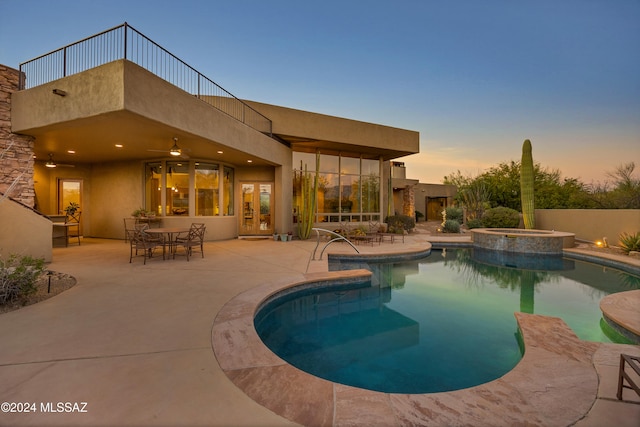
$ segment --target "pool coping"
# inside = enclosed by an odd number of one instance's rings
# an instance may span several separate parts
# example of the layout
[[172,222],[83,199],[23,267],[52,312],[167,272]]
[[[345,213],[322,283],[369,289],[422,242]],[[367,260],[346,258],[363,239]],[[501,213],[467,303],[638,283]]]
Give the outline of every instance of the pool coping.
[[606,296],[600,302],[600,308],[603,314],[604,320],[615,330],[627,338],[636,345],[640,344],[640,315],[637,308],[640,307],[640,289],[611,294]]
[[377,392],[344,385],[324,380],[293,367],[276,355],[262,343],[253,325],[254,316],[261,305],[272,296],[294,287],[323,285],[336,280],[363,280],[371,275],[366,269],[306,274],[302,280],[294,281],[288,280],[273,282],[245,291],[227,302],[217,315],[212,330],[212,346],[221,369],[232,382],[256,402],[283,417],[304,425],[396,425],[400,424],[441,425],[461,424],[480,425],[570,425],[584,418],[596,401],[599,379],[592,359],[602,344],[582,341],[560,318],[514,312],[524,342],[525,355],[515,368],[499,379],[471,388],[449,392],[421,394],[398,394]]

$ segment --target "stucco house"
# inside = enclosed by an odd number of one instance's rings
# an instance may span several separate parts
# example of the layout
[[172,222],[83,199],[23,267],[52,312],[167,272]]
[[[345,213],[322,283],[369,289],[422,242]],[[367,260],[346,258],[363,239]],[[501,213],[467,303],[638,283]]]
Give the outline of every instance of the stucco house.
[[[383,221],[388,212],[413,214],[412,189],[408,189],[400,207],[389,189],[414,186],[391,181],[392,160],[419,152],[419,134],[415,131],[238,99],[126,23],[24,63],[17,69],[0,65],[0,166],[1,220],[0,239],[3,254],[25,252],[51,259],[51,222],[47,216],[59,214],[72,201],[80,204],[82,235],[92,237],[122,239],[124,235],[123,219],[141,208],[156,215],[163,225],[172,226],[201,222],[207,224],[207,241],[292,231],[296,230],[300,188],[296,188],[301,170],[315,171],[316,155],[320,155],[320,187],[315,221],[319,226],[334,227],[325,223]],[[25,241],[32,242],[33,248],[25,249]]]

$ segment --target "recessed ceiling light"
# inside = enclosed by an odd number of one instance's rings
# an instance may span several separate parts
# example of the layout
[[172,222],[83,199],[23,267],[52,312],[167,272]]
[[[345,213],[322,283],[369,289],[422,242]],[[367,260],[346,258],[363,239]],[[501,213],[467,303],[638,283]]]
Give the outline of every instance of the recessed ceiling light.
[[77,152],[74,150],[67,150],[67,153],[71,154],[75,154]]
[[247,160],[248,163],[252,163],[254,161],[250,160]]
[[123,145],[121,144],[115,144],[115,147],[118,148],[123,148]]
[[223,154],[223,151],[222,150],[218,150],[217,153],[219,154]]

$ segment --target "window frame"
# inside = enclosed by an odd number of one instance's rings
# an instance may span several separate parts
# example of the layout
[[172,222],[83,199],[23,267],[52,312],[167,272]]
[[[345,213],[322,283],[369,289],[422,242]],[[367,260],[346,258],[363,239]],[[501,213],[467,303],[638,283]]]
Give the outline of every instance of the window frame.
[[[169,213],[169,198],[167,194],[168,176],[168,165],[181,163],[186,165],[186,173],[182,172],[188,176],[188,180],[186,197],[187,203],[187,211],[184,216],[191,217],[211,217],[234,216],[235,167],[226,163],[209,160],[198,160],[192,159],[179,161],[174,159],[161,159],[143,162],[143,206],[148,210],[155,212],[157,216],[166,217],[182,216]],[[196,199],[197,195],[196,178],[196,166],[200,163],[217,167],[218,173],[217,200],[213,204],[213,215],[196,215]],[[151,192],[157,191],[150,187],[150,179],[155,177],[150,177],[148,172],[152,169],[148,165],[154,165],[159,168],[160,207],[159,212],[157,207],[149,206],[154,200],[149,200]],[[216,213],[216,205],[218,208]]]
[[[380,185],[382,173],[383,158],[373,159],[366,155],[362,154],[358,157],[352,155],[320,153],[320,182],[332,183],[330,194],[334,194],[330,200],[326,198],[327,192],[320,194],[320,188],[317,198],[315,217],[315,223],[324,223],[380,221],[382,216],[381,208],[382,204],[382,189]],[[293,186],[292,191],[293,213],[293,222],[297,223],[299,193],[301,189],[296,187],[300,181],[299,177],[304,172],[305,160],[308,173],[315,174],[315,154],[295,151],[291,153],[293,158]],[[370,180],[373,174],[377,177],[377,204],[378,210],[372,213],[369,207],[365,210],[363,203],[363,179]],[[350,189],[357,193],[357,200],[353,200],[353,191],[349,191],[349,197],[346,197],[345,185],[349,185]],[[377,161],[377,171],[372,163]],[[354,159],[358,161],[357,167],[354,163]],[[334,192],[337,188],[337,196]],[[332,199],[337,199],[332,203]]]

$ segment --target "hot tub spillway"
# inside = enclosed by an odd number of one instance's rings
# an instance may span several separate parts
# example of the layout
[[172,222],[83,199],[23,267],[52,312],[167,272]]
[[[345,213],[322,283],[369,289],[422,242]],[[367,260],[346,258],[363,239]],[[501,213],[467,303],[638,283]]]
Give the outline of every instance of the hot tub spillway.
[[521,253],[550,254],[562,255],[564,248],[573,247],[574,245],[575,234],[571,233],[546,230],[533,230],[498,228],[480,228],[470,230],[474,247],[492,250]]

